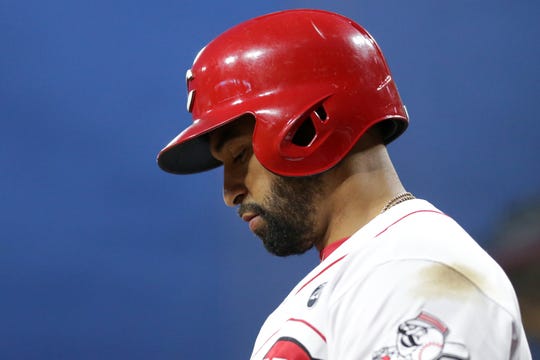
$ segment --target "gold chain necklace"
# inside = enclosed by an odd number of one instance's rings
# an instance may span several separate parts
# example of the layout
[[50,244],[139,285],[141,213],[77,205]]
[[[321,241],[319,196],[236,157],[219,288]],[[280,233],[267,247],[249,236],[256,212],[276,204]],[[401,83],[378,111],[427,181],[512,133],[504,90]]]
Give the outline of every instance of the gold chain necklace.
[[405,201],[415,199],[415,197],[412,193],[408,192],[404,192],[404,193],[399,194],[390,200],[384,207],[381,212],[382,213],[386,211],[392,207]]

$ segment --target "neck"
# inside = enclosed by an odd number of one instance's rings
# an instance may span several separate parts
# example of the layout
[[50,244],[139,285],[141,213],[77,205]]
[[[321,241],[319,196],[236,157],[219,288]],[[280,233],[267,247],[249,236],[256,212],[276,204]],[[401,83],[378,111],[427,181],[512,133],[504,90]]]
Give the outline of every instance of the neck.
[[331,182],[332,191],[325,201],[326,217],[327,223],[326,232],[323,240],[318,247],[319,251],[336,241],[350,236],[380,214],[389,201],[405,191],[394,168],[384,145],[379,144],[361,150],[350,155],[332,171]]

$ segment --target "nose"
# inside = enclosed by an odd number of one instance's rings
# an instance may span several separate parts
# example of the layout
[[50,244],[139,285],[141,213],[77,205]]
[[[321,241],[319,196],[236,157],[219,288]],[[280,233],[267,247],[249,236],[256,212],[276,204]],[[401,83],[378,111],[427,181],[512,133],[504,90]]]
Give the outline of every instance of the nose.
[[233,207],[241,204],[243,200],[246,196],[248,191],[244,183],[245,172],[240,169],[236,169],[232,166],[224,166],[224,176],[223,195],[224,201],[227,206]]

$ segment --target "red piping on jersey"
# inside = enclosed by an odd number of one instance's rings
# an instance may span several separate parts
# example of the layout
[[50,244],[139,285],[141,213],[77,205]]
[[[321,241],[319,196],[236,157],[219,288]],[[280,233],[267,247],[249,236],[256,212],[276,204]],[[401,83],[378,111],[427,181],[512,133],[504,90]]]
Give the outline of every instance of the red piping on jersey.
[[443,215],[447,215],[439,211],[431,210],[418,210],[416,211],[415,211],[405,215],[391,224],[383,230],[376,235],[375,234],[375,238],[379,236],[389,229],[391,227],[402,220],[411,215],[418,213],[425,212],[429,212]]
[[[318,329],[308,322],[301,319],[291,318],[286,321],[287,322],[298,322],[303,324],[307,326],[312,330],[326,343],[327,341],[325,336]],[[282,328],[277,329],[272,335],[270,335],[262,345],[253,353],[254,357],[265,346],[268,341],[274,337],[278,332],[282,330]]]
[[253,353],[254,356],[260,351],[273,336],[281,330],[281,328],[279,328],[279,329],[275,331],[272,335],[268,337],[264,343],[260,346],[258,350]]
[[346,254],[336,260],[329,265],[308,281],[295,293],[295,295],[297,294],[305,287],[319,276],[327,270],[338,262],[342,260],[347,254]]
[[288,321],[300,322],[311,328],[314,332],[318,334],[325,343],[326,341],[326,337],[316,328],[312,325],[306,321],[301,319],[290,318]]
[[[321,261],[325,260],[330,255],[346,241],[350,238],[348,237],[341,239],[330,244],[324,248],[320,251],[319,256]],[[445,215],[445,214],[439,211],[431,210],[419,210],[408,214],[402,217],[391,224],[374,237],[377,237],[383,233],[389,228],[410,215],[421,212],[431,212],[440,214]]]
[[[445,214],[439,211],[433,210],[418,210],[407,214],[403,216],[388,226],[376,235],[373,237],[375,238],[379,236],[388,230],[388,229],[407,217],[414,214],[423,212],[440,214],[445,216]],[[321,251],[321,260],[323,260],[327,257],[347,240],[350,238],[345,238],[331,244]],[[295,294],[297,294],[305,287],[332,266],[344,258],[347,254],[336,260],[325,268],[311,279],[304,284]]]

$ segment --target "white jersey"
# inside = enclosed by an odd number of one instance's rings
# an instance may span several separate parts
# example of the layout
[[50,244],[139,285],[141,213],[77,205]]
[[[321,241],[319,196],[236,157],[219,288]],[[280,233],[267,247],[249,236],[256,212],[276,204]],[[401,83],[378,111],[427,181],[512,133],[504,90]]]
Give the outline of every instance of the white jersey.
[[312,359],[351,360],[356,359],[388,360],[399,359],[417,360],[446,359],[510,359],[529,360],[531,356],[521,321],[518,304],[513,288],[503,271],[457,223],[424,200],[415,199],[401,203],[376,217],[332,252],[297,285],[265,322],[255,342],[251,360],[274,359],[305,360]]

